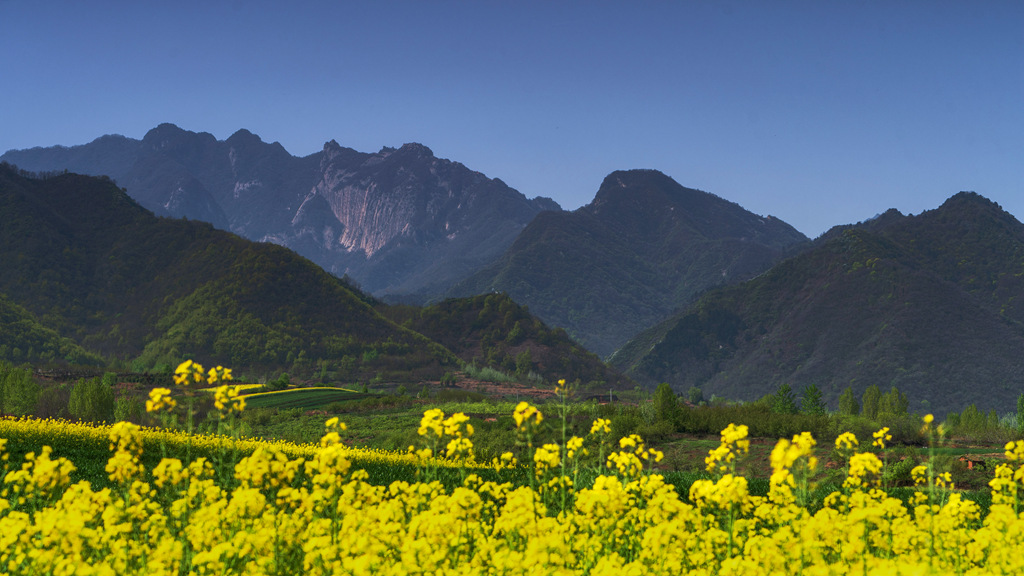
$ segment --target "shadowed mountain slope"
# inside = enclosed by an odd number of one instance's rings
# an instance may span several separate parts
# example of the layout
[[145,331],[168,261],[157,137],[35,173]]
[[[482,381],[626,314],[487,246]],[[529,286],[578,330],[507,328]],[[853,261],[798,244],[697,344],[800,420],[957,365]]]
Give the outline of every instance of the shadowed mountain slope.
[[481,366],[492,366],[527,380],[533,379],[553,384],[562,378],[571,383],[578,381],[584,390],[606,392],[610,389],[634,388],[635,384],[616,370],[611,369],[599,358],[571,340],[561,328],[550,328],[504,294],[491,294],[472,297],[451,299],[427,307],[397,306],[384,307],[382,313],[397,323],[421,333],[443,345],[461,358]]
[[451,294],[460,295],[504,291],[547,323],[563,327],[582,344],[601,355],[609,355],[636,333],[661,320],[710,287],[747,279],[763,271],[808,239],[787,224],[772,217],[760,217],[712,194],[683,187],[664,174],[651,170],[616,171],[605,178],[593,202],[575,211],[540,213],[499,260],[455,287]]
[[894,385],[910,397],[912,410],[957,411],[972,402],[985,409],[1007,410],[1024,389],[1024,236],[1024,226],[996,204],[974,193],[959,193],[937,209],[906,217],[893,210],[860,225],[837,227],[817,240],[813,249],[786,260],[749,282],[711,291],[691,307],[637,337],[614,356],[612,362],[643,383],[669,382],[678,390],[701,386],[706,394],[751,400],[775,391],[784,382],[799,390],[813,382],[833,405],[846,385],[859,394],[872,383],[885,390]]
[[346,377],[363,378],[391,372],[436,377],[457,362],[449,351],[418,334],[393,324],[375,311],[364,296],[309,261],[280,246],[251,242],[203,223],[157,218],[107,179],[67,174],[42,179],[30,178],[6,164],[0,167],[0,211],[5,219],[0,235],[0,259],[5,265],[0,291],[47,327],[108,358],[135,358],[149,366],[189,357],[228,366],[310,367],[319,359],[360,358]]

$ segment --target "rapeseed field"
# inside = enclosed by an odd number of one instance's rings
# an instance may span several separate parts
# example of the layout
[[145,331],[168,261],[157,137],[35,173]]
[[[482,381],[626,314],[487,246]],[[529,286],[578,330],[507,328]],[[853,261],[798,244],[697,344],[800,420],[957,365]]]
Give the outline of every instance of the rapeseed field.
[[[405,453],[369,453],[343,444],[345,425],[336,418],[328,419],[319,445],[298,445],[144,429],[129,423],[92,427],[52,421],[0,420],[3,485],[0,494],[0,571],[13,574],[290,574],[416,575],[455,574],[725,575],[730,574],[1024,574],[1024,519],[1021,496],[1024,485],[1024,441],[1010,442],[990,484],[993,502],[984,516],[977,504],[961,497],[948,477],[923,464],[912,471],[917,486],[909,504],[881,489],[882,461],[851,434],[840,435],[833,448],[843,455],[846,479],[822,504],[810,505],[819,466],[816,440],[807,433],[779,440],[771,454],[770,490],[766,496],[753,496],[736,467],[750,449],[746,426],[729,425],[705,460],[708,477],[692,484],[686,499],[653,468],[662,455],[634,434],[610,444],[609,422],[598,418],[585,437],[562,435],[561,441],[532,445],[544,414],[524,401],[512,413],[517,432],[531,459],[519,463],[510,452],[485,464],[474,460],[472,427],[466,415],[427,410],[418,431],[422,442]],[[101,488],[71,480],[75,465],[43,445],[20,463],[10,461],[3,446],[14,429],[46,435],[105,435],[111,454],[105,469],[111,485]],[[226,423],[244,407],[244,398],[229,386],[230,372],[183,365],[178,374],[181,385],[209,379],[222,384],[215,405]],[[148,469],[143,463],[143,445],[151,446],[156,442],[216,443],[212,458],[164,458]],[[376,457],[419,466],[419,479],[373,486],[361,464]],[[529,481],[518,485],[482,479],[484,469],[527,468]],[[168,389],[155,389],[148,407],[153,414],[176,409]],[[435,477],[439,466],[461,469],[461,483],[448,488]],[[597,460],[604,471],[588,486],[579,485],[580,469]],[[942,432],[927,415],[923,423],[925,434],[935,439]],[[873,446],[883,448],[889,437],[883,428],[873,438]]]

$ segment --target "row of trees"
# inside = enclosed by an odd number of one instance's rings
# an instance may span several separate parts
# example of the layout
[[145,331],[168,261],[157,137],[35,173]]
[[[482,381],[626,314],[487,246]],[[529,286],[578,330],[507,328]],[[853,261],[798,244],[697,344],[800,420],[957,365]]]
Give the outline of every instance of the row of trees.
[[[859,402],[855,396],[851,387],[847,387],[840,396],[836,413],[841,416],[861,416],[873,420],[881,418],[904,416],[908,414],[909,401],[906,395],[895,386],[885,393],[876,385],[871,385],[864,392]],[[829,410],[823,399],[821,390],[813,383],[803,389],[799,402],[790,384],[782,384],[774,394],[768,396],[765,400],[774,412],[793,414],[801,413],[813,415],[828,414]]]
[[844,416],[855,416],[860,415],[873,420],[887,416],[900,416],[908,414],[909,401],[906,395],[898,390],[897,386],[892,386],[888,393],[882,393],[878,385],[870,385],[865,390],[859,403],[855,397],[851,387],[847,387],[840,395],[837,412]]
[[[831,410],[824,401],[822,391],[814,384],[804,387],[798,395],[789,384],[783,384],[774,392],[749,405],[781,415],[857,417],[874,422],[892,422],[909,416],[910,401],[907,396],[894,385],[885,393],[876,385],[869,385],[858,399],[850,386],[844,389],[840,396],[835,410]],[[1012,435],[1024,436],[1024,393],[1018,397],[1015,414],[1001,418],[994,409],[984,413],[972,404],[959,413],[951,413],[946,416],[946,428],[953,433],[982,438]],[[711,401],[706,401],[700,388],[692,387],[684,394],[677,396],[668,384],[661,384],[653,395],[654,420],[672,420],[678,401],[694,406],[731,404],[712,397]]]
[[73,383],[41,387],[30,367],[16,367],[8,363],[0,362],[0,416],[18,416],[69,417],[83,421],[102,422],[139,418],[143,412],[142,402],[137,398],[127,396],[117,397],[115,390],[117,379],[115,373],[106,373],[102,377],[82,378]]
[[[820,390],[815,386],[807,386],[797,395],[789,385],[780,386],[777,391],[754,402],[740,403],[713,398],[705,402],[700,388],[691,388],[686,394],[677,395],[669,384],[662,383],[655,391],[649,402],[641,402],[637,407],[620,404],[610,408],[614,432],[623,434],[636,432],[655,442],[665,439],[674,432],[715,434],[731,422],[749,425],[753,436],[782,437],[810,430],[817,438],[850,430],[860,437],[870,436],[881,425],[888,426],[897,443],[910,444],[921,442],[919,416],[910,414],[907,395],[894,386],[884,393],[876,386],[871,386],[857,399],[850,388],[843,391],[838,409],[830,410],[822,399]],[[1004,442],[1024,437],[1024,393],[1018,398],[1016,414],[1000,417],[993,410],[986,413],[970,404],[960,413],[948,413],[943,424],[948,432],[956,437],[988,442]]]
[[[874,421],[891,419],[909,415],[909,399],[894,385],[885,393],[876,385],[869,385],[858,401],[851,387],[844,389],[839,398],[835,415],[849,417],[859,416]],[[1024,436],[1024,393],[1017,399],[1016,413],[1011,420],[1001,419],[995,409],[985,413],[972,404],[959,413],[947,414],[946,422],[952,431],[969,435],[983,435],[1001,428],[1012,428]],[[804,388],[799,405],[791,387],[784,383],[776,393],[767,397],[773,412],[792,414],[802,413],[812,415],[829,413],[828,409],[822,399],[821,391],[813,384]]]

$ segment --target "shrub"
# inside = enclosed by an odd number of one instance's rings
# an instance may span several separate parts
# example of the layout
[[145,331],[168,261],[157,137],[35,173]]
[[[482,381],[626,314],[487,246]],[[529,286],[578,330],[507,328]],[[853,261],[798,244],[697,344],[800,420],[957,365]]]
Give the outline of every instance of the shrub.
[[41,387],[34,379],[29,368],[15,368],[7,364],[0,364],[0,414],[22,416],[34,414],[36,410]]
[[80,379],[72,388],[68,408],[72,416],[80,420],[90,422],[99,422],[110,421],[114,415],[114,393],[112,388],[104,383],[100,378],[93,378],[88,380]]
[[127,421],[135,423],[142,423],[145,412],[143,403],[137,398],[133,396],[118,396],[114,402],[113,413],[115,421]]

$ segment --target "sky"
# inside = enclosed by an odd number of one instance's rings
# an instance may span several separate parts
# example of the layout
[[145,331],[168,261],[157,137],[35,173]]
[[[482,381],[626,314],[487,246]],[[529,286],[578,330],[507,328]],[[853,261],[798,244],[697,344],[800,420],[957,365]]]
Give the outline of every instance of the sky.
[[1024,221],[1024,1],[850,1],[487,1],[114,1],[0,0],[0,150],[83,144],[108,133],[138,138],[164,121],[224,139],[242,127],[301,156],[316,153],[330,139],[365,153],[414,141],[531,196],[548,196],[570,210],[590,202],[606,174],[620,169],[657,168],[685,186],[711,192],[759,214],[777,216],[813,238],[834,225],[862,221],[893,207],[912,215],[936,207],[959,190],[977,191]]

